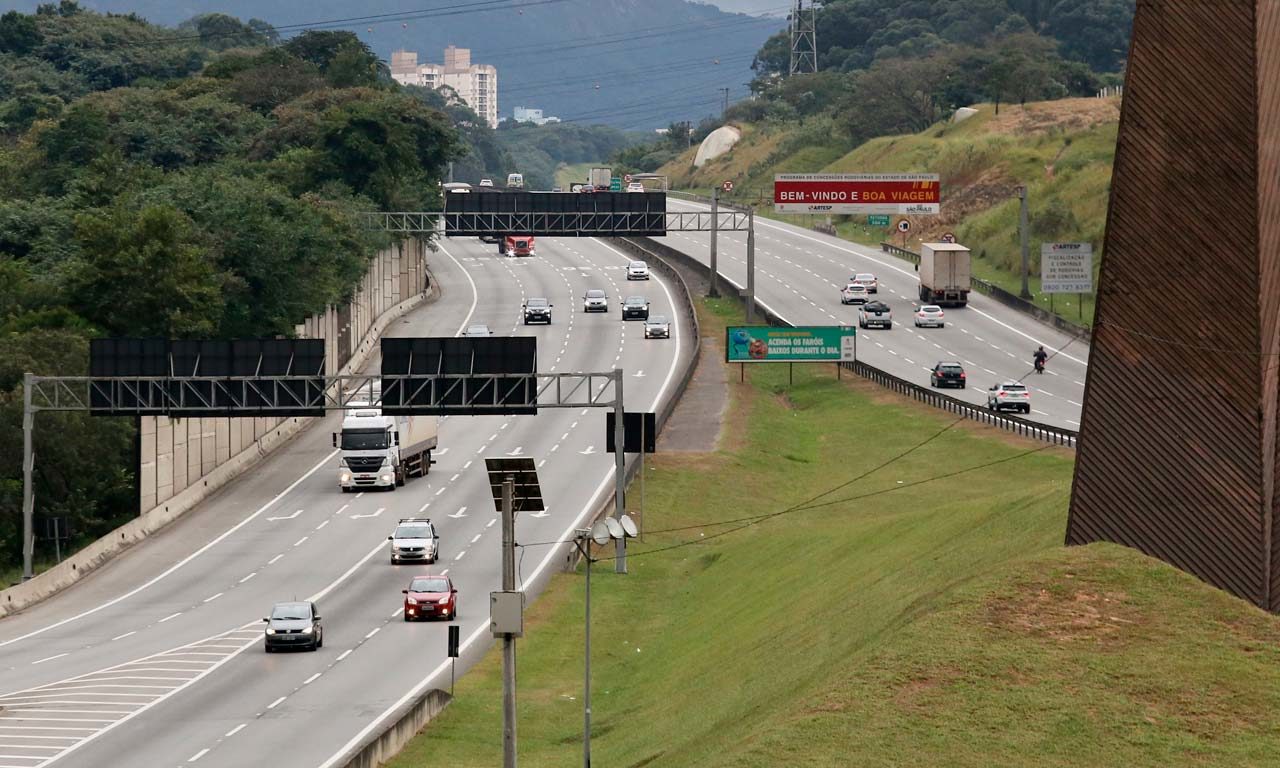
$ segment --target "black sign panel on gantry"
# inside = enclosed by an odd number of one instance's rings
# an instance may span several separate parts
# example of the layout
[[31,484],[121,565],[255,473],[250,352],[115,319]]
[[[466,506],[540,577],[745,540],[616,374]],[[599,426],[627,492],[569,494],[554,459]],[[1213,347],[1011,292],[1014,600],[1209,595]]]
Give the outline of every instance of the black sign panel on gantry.
[[[656,453],[656,416],[654,412],[624,412],[624,453]],[[607,411],[606,416],[606,453],[616,452],[615,431],[616,418],[613,411]]]
[[500,194],[489,193],[449,194],[445,196],[445,227],[447,236],[516,235],[575,237],[640,236],[661,236],[666,234],[666,192],[625,193],[621,192],[571,193],[543,192],[508,192]]
[[536,337],[434,337],[430,338],[382,338],[381,343],[382,362],[381,373],[382,411],[389,415],[490,415],[534,415],[537,411],[537,360]]
[[158,412],[138,410],[151,403],[164,401],[162,383],[135,382],[130,386],[120,386],[103,377],[164,377],[169,375],[168,340],[161,338],[98,338],[90,341],[90,409],[95,413],[117,409],[125,412],[158,415]]

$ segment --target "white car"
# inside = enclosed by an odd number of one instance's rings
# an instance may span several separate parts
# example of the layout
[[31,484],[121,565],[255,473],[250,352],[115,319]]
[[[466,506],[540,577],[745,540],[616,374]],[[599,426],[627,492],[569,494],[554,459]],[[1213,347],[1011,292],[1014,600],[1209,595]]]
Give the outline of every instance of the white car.
[[1017,382],[1005,382],[993,385],[987,392],[987,407],[994,411],[1008,410],[1021,411],[1026,414],[1031,412],[1030,392],[1026,386]]
[[936,305],[924,305],[919,307],[915,314],[914,323],[916,327],[934,327],[941,328],[945,327],[944,312],[942,308]]
[[645,192],[643,184],[639,182],[629,182],[626,187],[626,192],[630,193],[635,192]]
[[467,326],[464,336],[470,338],[487,337],[492,335],[492,332],[487,325],[479,324]]
[[627,271],[627,280],[649,280],[650,276],[649,269],[646,263],[642,261],[632,261],[628,264]]
[[479,185],[481,187],[494,187],[492,179],[485,178],[480,180]]
[[587,291],[584,297],[583,312],[608,312],[608,301],[607,296],[603,290],[596,289],[592,289]]
[[865,304],[869,299],[869,293],[865,287],[859,284],[853,283],[849,283],[841,292],[841,304]]
[[856,273],[848,282],[861,285],[870,293],[874,294],[878,293],[878,279],[874,274],[868,273]]
[[391,541],[390,550],[391,564],[395,565],[408,561],[418,561],[434,565],[438,556],[439,536],[430,519],[426,518],[401,518],[392,534],[386,538]]

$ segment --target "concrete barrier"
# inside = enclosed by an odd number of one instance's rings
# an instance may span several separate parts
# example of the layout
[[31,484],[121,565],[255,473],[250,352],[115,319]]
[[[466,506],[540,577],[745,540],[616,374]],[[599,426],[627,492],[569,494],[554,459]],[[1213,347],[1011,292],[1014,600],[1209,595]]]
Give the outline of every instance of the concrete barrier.
[[[289,418],[280,423],[245,448],[215,467],[181,491],[66,558],[62,562],[27,581],[0,591],[0,618],[22,610],[62,591],[134,545],[183,516],[211,494],[256,464],[260,460],[307,428],[315,418]],[[377,348],[378,338],[389,324],[417,306],[437,296],[433,281],[428,279],[424,291],[398,302],[376,317],[350,357],[337,373],[348,374],[361,368]]]
[[428,723],[438,715],[452,700],[450,693],[437,689],[430,689],[413,701],[405,704],[401,710],[393,715],[390,725],[384,730],[370,738],[339,765],[343,768],[376,768],[392,758]]

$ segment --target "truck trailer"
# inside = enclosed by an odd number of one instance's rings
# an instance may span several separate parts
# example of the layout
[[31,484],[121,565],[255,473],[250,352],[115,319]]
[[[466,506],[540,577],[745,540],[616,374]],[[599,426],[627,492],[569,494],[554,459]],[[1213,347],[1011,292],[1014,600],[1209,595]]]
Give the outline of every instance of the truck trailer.
[[951,243],[926,243],[921,246],[920,262],[917,268],[919,273],[919,297],[922,302],[946,306],[965,306],[971,286],[970,250],[962,245]]
[[438,443],[438,416],[385,416],[375,405],[367,408],[356,407],[343,419],[341,432],[333,434],[333,444],[340,449],[339,486],[346,492],[362,489],[384,489],[393,491],[410,477],[427,475],[433,460],[431,456]]
[[612,168],[600,167],[592,167],[589,172],[588,183],[597,190],[609,191],[612,175]]

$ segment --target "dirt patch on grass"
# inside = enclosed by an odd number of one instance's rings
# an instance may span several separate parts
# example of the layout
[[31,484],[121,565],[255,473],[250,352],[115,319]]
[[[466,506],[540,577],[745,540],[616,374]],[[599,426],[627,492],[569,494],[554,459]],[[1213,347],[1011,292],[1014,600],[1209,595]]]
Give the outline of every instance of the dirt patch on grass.
[[[1016,105],[1002,105],[999,115],[993,115],[983,126],[984,131],[993,134],[1017,135],[1022,136],[1047,133],[1054,129],[1070,132],[1086,130],[1100,124],[1118,121],[1121,103],[1119,99],[1075,98],[1032,103],[1023,107]],[[980,109],[994,111],[993,105],[983,105]]]
[[1088,643],[1103,647],[1118,646],[1130,639],[1135,628],[1145,624],[1146,618],[1132,603],[1126,593],[1116,590],[1099,590],[1090,585],[1075,586],[1064,584],[1045,586],[1028,585],[1011,592],[992,596],[985,605],[987,625],[991,628],[1029,636],[1058,644],[1077,644]]

